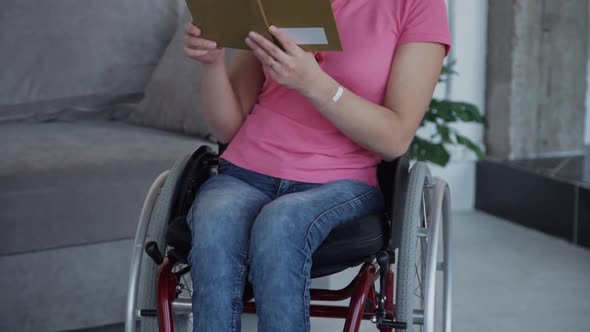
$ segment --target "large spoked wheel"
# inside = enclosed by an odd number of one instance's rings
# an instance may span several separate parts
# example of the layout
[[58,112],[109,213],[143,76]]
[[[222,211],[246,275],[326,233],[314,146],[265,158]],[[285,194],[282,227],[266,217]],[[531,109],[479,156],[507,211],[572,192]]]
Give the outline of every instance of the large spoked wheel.
[[407,329],[398,331],[409,331],[430,332],[439,331],[450,332],[452,327],[451,308],[451,267],[450,237],[451,233],[450,204],[450,195],[447,183],[440,179],[433,179],[426,164],[419,162],[413,166],[403,185],[404,191],[401,196],[402,206],[398,228],[400,236],[397,269],[397,282],[395,296],[396,321],[407,322]]
[[[156,277],[158,266],[145,252],[144,244],[149,241],[155,241],[164,255],[166,251],[165,235],[170,217],[172,203],[175,187],[185,168],[190,156],[175,163],[171,170],[164,172],[154,181],[144,202],[134,242],[127,300],[125,332],[133,332],[139,330],[143,332],[159,331],[156,313],[157,304],[156,299]],[[193,323],[189,313],[173,317],[178,331],[189,331]],[[190,274],[186,274],[180,281],[186,287],[182,292],[179,299],[183,296],[189,299],[188,304],[190,304],[190,288],[192,284],[190,280]],[[183,268],[179,266],[174,269]]]

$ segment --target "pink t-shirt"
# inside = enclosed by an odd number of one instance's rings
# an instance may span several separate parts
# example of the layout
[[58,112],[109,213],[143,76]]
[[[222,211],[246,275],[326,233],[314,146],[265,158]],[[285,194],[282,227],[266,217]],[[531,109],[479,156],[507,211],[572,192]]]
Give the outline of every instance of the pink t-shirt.
[[[332,124],[302,95],[275,82],[265,70],[265,80],[258,100],[252,111],[221,157],[241,167],[267,175],[290,180],[313,183],[325,183],[333,180],[350,179],[362,181],[371,185],[377,185],[376,166],[381,160],[378,156],[355,143]],[[343,48],[343,52],[315,52],[316,58],[322,69],[348,90],[374,103],[383,104],[389,75],[394,54],[397,45],[410,42],[438,42],[450,47],[450,37],[444,0],[334,0],[333,8]]]

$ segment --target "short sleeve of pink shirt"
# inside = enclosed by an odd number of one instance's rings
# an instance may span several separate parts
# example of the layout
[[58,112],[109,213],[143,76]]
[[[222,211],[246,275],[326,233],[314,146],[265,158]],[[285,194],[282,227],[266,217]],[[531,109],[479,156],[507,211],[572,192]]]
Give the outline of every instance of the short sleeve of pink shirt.
[[[358,180],[373,185],[377,185],[376,167],[380,160],[378,156],[355,143],[333,125],[302,95],[275,82],[265,70],[265,80],[258,100],[250,114],[221,157],[241,167],[270,176],[301,182],[320,183],[344,179]],[[417,42],[435,42],[445,45],[448,53],[451,43],[446,8],[444,0],[334,0],[332,6],[343,48],[343,52],[313,52],[322,70],[350,91],[376,104],[383,105],[389,74],[397,46],[404,43]]]
[[400,35],[398,40],[398,44],[402,44],[412,42],[438,42],[446,45],[446,53],[448,54],[451,44],[446,7],[444,0],[413,0],[411,1],[392,1],[398,3],[398,6],[403,6],[403,10],[399,10],[400,16],[398,19],[401,23],[400,28]]

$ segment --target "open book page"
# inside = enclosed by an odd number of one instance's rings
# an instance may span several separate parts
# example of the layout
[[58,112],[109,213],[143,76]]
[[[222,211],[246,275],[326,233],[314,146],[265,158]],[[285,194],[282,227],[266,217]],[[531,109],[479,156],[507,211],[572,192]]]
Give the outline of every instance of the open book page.
[[186,0],[187,5],[194,21],[195,25],[201,29],[203,34],[203,38],[215,41],[222,47],[230,48],[249,49],[245,42],[248,32],[255,31],[272,40],[271,36],[258,0]]
[[334,17],[330,0],[260,0],[269,24],[285,29],[290,36],[304,49],[310,51],[340,51],[342,48],[337,28]]

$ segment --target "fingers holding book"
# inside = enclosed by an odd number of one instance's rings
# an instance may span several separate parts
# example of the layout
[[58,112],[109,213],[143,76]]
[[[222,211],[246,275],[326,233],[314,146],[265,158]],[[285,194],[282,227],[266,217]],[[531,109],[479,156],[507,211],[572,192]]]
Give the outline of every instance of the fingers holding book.
[[269,30],[274,37],[279,41],[283,48],[282,49],[274,43],[263,36],[255,32],[250,32],[245,41],[247,45],[251,48],[253,53],[268,70],[273,79],[277,82],[287,87],[303,93],[318,76],[323,72],[312,54],[303,50],[296,43],[288,34],[281,29],[271,26]]
[[278,61],[282,63],[287,63],[290,59],[290,55],[286,53],[282,50],[276,45],[272,42],[261,35],[255,32],[250,32],[246,39],[246,43],[253,51],[259,58],[263,62],[261,63],[270,64],[273,59]]
[[201,37],[201,30],[191,22],[187,22],[185,26],[185,40],[184,51],[186,56],[196,61],[206,64],[212,64],[223,60],[223,49],[219,48],[216,42]]

